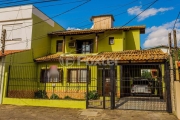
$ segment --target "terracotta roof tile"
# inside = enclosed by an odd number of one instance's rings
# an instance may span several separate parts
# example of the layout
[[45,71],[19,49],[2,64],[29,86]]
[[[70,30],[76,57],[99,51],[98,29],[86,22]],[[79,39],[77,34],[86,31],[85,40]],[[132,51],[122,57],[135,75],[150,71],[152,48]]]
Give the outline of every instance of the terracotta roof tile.
[[72,30],[62,31],[58,31],[50,33],[48,34],[51,35],[76,35],[85,34],[100,33],[107,31],[118,30],[125,30],[136,29],[140,29],[141,33],[145,33],[145,26],[126,26],[122,27],[117,27],[106,29],[93,29],[79,30]]
[[97,55],[92,56],[88,56],[82,59],[81,61],[85,62],[88,61],[105,61],[109,60],[124,61],[138,61],[151,60],[155,61],[153,60],[164,60],[168,58],[168,54],[163,52],[162,50],[158,49],[154,49],[152,50],[130,50],[115,52],[104,52],[100,53]]
[[4,55],[2,55],[2,51],[0,51],[0,57],[5,56],[11,54],[17,53],[25,51],[28,51],[26,50],[5,50],[4,53]]
[[57,61],[59,58],[61,54],[51,54],[53,55],[48,55],[43,57],[37,58],[36,61]]
[[56,53],[57,54],[53,54],[45,56],[35,59],[36,62],[45,62],[49,61],[50,62],[55,61],[66,60],[64,59],[73,60],[78,60],[79,58],[79,60],[87,56],[88,55],[76,54],[70,54]]
[[114,52],[104,52],[97,54],[92,55],[88,55],[84,54],[85,55],[79,54],[67,54],[59,53],[53,54],[38,58],[34,61],[39,62],[47,62],[58,61],[62,59],[77,60],[81,60],[82,62],[93,61],[105,61],[109,60],[126,61],[144,61],[148,60],[149,61],[164,60],[168,58],[168,54],[163,52],[162,50],[158,49],[154,49],[152,50],[130,50]]

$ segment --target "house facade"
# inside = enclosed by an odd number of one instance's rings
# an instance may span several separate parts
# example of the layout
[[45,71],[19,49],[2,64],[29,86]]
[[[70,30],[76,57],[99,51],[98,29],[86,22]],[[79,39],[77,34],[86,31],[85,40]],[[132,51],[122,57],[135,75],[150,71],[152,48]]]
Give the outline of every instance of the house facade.
[[[144,32],[146,26],[137,26],[121,27],[117,28],[112,26],[114,19],[112,15],[106,15],[108,16],[102,15],[104,16],[94,16],[90,19],[94,22],[93,28],[89,30],[83,30],[61,31],[53,32],[48,34],[52,37],[51,42],[51,54],[46,56],[35,59],[39,67],[38,76],[41,80],[43,75],[39,73],[44,73],[46,66],[49,71],[51,66],[57,66],[61,75],[64,76],[56,83],[58,87],[59,86],[64,87],[62,86],[69,87],[65,85],[78,87],[79,86],[84,86],[78,89],[81,92],[76,92],[73,90],[69,90],[69,93],[61,91],[57,92],[58,96],[61,98],[68,96],[72,98],[79,99],[85,99],[86,85],[87,81],[86,77],[88,73],[92,79],[91,85],[96,85],[91,89],[97,91],[96,86],[102,86],[101,83],[96,82],[99,80],[92,82],[92,81],[98,78],[98,66],[91,66],[92,71],[90,73],[86,70],[87,66],[86,62],[80,61],[84,58],[88,56],[93,56],[105,51],[110,51],[114,52],[128,50],[140,50],[140,34]],[[50,98],[53,91],[51,89],[48,93]],[[51,85],[53,81],[48,79],[48,83],[47,84]],[[118,77],[121,71],[117,70]],[[102,90],[99,89],[99,93],[101,94]],[[98,24],[96,22],[102,20]],[[102,76],[102,71],[99,71],[100,73]],[[108,80],[109,76],[107,76]]]
[[[91,29],[81,30],[63,30],[48,32],[47,39],[34,40],[31,45],[31,49],[25,52],[14,54],[14,59],[11,55],[5,59],[13,64],[7,64],[6,69],[3,96],[3,104],[15,104],[41,106],[60,107],[77,108],[88,108],[92,107],[99,108],[113,108],[126,109],[167,110],[168,106],[166,103],[168,102],[167,97],[168,92],[165,88],[168,81],[165,73],[166,65],[167,54],[158,49],[150,50],[140,50],[140,34],[145,34],[145,26],[131,26],[115,27],[113,26],[114,18],[112,15],[103,15],[99,16],[93,16],[91,19],[93,23],[93,27]],[[145,97],[139,96],[133,97],[134,94],[132,88],[135,79],[145,80],[149,82],[147,87],[150,94],[148,101]],[[33,29],[33,33],[38,36],[37,31]],[[37,26],[37,30],[41,29],[42,26]],[[19,62],[24,63],[25,64],[14,64]],[[157,103],[160,107],[154,107]],[[25,59],[19,59],[17,58],[27,58]],[[26,103],[21,102],[26,100]],[[145,82],[139,84],[143,85]],[[138,106],[133,107],[134,104]],[[141,101],[146,101],[142,103]]]

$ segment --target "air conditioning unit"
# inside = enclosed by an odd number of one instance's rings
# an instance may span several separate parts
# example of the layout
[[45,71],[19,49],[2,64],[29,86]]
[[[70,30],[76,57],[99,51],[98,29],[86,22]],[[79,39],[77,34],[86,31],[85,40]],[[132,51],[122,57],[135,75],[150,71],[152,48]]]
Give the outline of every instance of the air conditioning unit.
[[73,48],[76,47],[76,42],[69,42],[69,47]]

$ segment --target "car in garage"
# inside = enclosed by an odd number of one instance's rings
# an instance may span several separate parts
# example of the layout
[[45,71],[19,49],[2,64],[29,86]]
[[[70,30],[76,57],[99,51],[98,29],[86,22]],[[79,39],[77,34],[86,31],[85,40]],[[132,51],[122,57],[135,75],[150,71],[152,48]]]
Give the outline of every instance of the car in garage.
[[152,87],[151,89],[152,85],[152,81],[151,83],[148,79],[144,79],[140,78],[138,79],[134,79],[131,85],[131,95],[144,94],[151,95],[152,93]]

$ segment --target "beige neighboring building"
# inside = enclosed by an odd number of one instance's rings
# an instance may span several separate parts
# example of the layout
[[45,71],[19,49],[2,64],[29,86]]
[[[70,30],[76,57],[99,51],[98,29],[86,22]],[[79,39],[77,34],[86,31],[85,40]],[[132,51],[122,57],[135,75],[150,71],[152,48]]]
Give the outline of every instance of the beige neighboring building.
[[161,49],[164,53],[168,53],[169,55],[169,47],[165,45],[160,45],[153,47],[149,48],[145,48],[145,50],[154,49]]

